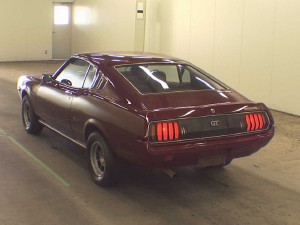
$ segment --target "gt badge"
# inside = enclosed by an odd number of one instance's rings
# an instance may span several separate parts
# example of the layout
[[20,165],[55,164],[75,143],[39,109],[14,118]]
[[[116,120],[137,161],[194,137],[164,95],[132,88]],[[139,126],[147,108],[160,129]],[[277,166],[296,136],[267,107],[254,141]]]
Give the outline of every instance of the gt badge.
[[220,125],[221,121],[217,120],[213,121],[211,121],[210,124],[212,127],[216,127]]

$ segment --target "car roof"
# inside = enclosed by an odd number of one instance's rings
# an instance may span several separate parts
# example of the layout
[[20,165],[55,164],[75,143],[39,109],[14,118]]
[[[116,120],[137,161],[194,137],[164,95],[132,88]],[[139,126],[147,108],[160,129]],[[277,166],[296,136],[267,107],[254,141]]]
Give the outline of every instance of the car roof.
[[180,59],[173,57],[161,54],[152,53],[136,52],[110,52],[106,53],[89,53],[77,54],[72,57],[77,57],[82,58],[92,63],[100,65],[113,66],[129,64],[148,63],[181,63],[186,62]]

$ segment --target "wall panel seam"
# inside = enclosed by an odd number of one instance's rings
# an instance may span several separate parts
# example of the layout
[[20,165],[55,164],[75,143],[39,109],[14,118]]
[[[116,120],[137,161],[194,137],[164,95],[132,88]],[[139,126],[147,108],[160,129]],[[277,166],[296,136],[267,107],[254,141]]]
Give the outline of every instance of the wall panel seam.
[[240,52],[240,57],[238,77],[239,81],[238,79],[238,88],[240,91],[241,87],[241,73],[242,61],[242,57],[243,43],[244,29],[245,13],[245,0],[243,0],[242,11],[242,18],[241,35]]

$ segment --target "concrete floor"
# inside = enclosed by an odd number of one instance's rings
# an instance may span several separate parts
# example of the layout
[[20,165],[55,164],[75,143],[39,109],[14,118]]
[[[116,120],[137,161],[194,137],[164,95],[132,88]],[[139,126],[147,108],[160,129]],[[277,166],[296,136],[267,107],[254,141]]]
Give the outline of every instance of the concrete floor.
[[270,224],[274,225],[291,224],[300,224],[300,118],[274,111],[273,112],[276,123],[276,135],[270,144],[252,156],[235,160],[227,167],[223,169],[193,169],[189,168],[177,169],[178,177],[174,179],[167,177],[159,170],[150,171],[144,169],[132,168],[124,172],[124,176],[117,186],[106,189],[99,188],[90,179],[86,165],[83,150],[49,130],[44,129],[40,136],[30,136],[23,129],[20,116],[21,102],[16,91],[16,79],[23,74],[32,74],[39,75],[44,72],[54,72],[62,62],[40,62],[28,63],[0,63],[0,208],[0,225],[51,225],[55,224],[74,225],[103,225],[130,225],[158,225],[162,224],[167,225],[211,224],[222,225]]

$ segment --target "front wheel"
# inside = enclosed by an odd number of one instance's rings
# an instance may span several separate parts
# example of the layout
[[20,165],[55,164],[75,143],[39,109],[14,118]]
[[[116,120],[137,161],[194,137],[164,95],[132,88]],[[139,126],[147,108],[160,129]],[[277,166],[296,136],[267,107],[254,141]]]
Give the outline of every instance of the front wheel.
[[108,186],[114,183],[118,174],[119,164],[115,156],[110,149],[105,140],[98,132],[93,132],[89,137],[87,142],[88,164],[90,173],[94,182],[98,185],[103,187]]
[[38,121],[38,118],[34,112],[28,96],[25,96],[22,101],[22,119],[24,127],[27,132],[31,134],[38,134],[42,131],[43,127]]

